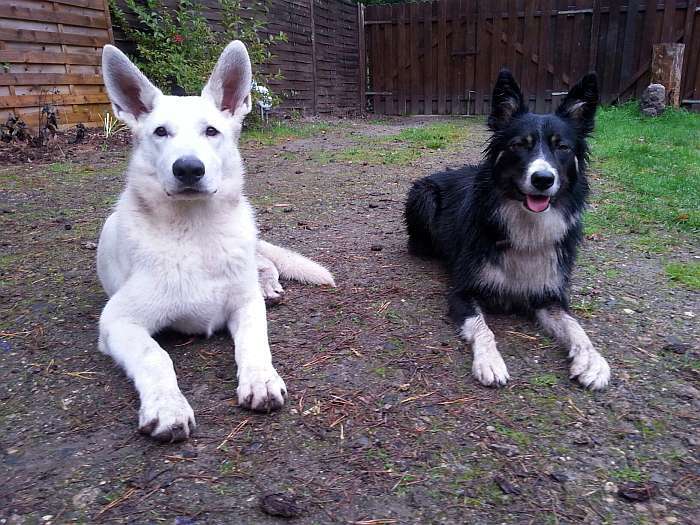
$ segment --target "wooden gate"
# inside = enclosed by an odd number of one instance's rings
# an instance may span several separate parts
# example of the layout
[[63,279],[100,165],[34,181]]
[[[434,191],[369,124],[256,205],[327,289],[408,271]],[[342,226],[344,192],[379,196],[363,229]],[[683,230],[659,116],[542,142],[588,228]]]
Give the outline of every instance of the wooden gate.
[[441,0],[430,2],[373,6],[363,9],[367,67],[366,89],[367,107],[370,112],[385,114],[488,114],[490,93],[499,69],[507,66],[516,76],[531,107],[540,112],[549,110],[583,74],[594,69],[599,76],[603,101],[607,103],[638,96],[648,84],[652,45],[659,42],[680,42],[686,45],[681,96],[690,106],[700,109],[700,53],[694,50],[700,49],[700,0],[665,0],[661,3],[632,0]]

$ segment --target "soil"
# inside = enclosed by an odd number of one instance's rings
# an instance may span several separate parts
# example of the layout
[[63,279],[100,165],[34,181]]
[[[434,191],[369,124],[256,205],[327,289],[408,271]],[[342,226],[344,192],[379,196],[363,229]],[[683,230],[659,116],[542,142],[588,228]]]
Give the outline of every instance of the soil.
[[[274,414],[253,414],[236,406],[233,343],[223,332],[205,340],[167,332],[157,338],[173,357],[182,390],[195,411],[198,427],[195,437],[181,444],[160,445],[137,433],[137,398],[131,384],[110,359],[96,351],[96,323],[106,299],[94,273],[95,245],[100,227],[123,184],[127,140],[91,139],[76,149],[65,145],[28,163],[21,154],[3,152],[5,161],[23,161],[0,169],[0,351],[0,523],[141,523],[194,524],[350,523],[363,524],[418,523],[698,523],[700,478],[698,293],[670,283],[663,273],[664,257],[641,253],[630,238],[601,235],[584,244],[573,284],[572,301],[590,337],[612,365],[613,381],[608,390],[592,394],[568,379],[565,354],[528,319],[499,315],[488,317],[513,380],[503,389],[482,388],[470,376],[471,357],[446,317],[446,276],[438,264],[408,256],[401,212],[410,181],[439,168],[477,161],[487,133],[480,120],[461,120],[470,130],[469,138],[442,151],[425,150],[420,158],[406,165],[335,162],[320,164],[315,154],[363,144],[363,135],[391,134],[422,122],[416,119],[333,122],[325,133],[272,146],[244,145],[249,194],[256,205],[263,237],[314,257],[333,271],[339,288],[328,289],[287,282],[283,303],[267,311],[273,359],[291,394],[286,407]],[[681,244],[675,257],[691,257],[690,247]]]

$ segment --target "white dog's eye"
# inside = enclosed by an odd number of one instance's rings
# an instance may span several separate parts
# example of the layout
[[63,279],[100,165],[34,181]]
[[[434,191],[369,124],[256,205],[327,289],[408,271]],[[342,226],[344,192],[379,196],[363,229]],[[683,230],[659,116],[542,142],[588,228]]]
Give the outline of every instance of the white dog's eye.
[[167,129],[162,126],[158,126],[154,131],[154,134],[160,137],[164,137],[168,135]]
[[211,126],[208,126],[205,132],[207,136],[211,137],[215,136],[219,134],[219,131],[215,128]]

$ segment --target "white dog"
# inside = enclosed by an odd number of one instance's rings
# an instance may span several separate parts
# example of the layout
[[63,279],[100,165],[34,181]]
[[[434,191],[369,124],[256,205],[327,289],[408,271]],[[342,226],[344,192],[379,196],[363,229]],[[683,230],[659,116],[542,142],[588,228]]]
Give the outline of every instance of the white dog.
[[102,62],[105,84],[116,116],[130,126],[135,142],[128,170],[126,187],[102,231],[97,256],[97,273],[110,298],[100,317],[99,349],[120,364],[134,383],[140,397],[139,429],[161,441],[185,440],[196,426],[193,411],[180,391],[170,357],[151,336],[168,326],[185,333],[210,333],[227,326],[234,340],[239,385],[236,393],[240,405],[263,412],[283,406],[287,388],[273,366],[268,342],[264,296],[275,299],[282,292],[278,276],[334,286],[333,277],[326,269],[300,255],[257,239],[257,230],[251,205],[243,194],[243,167],[237,144],[243,120],[251,108],[251,65],[245,46],[237,40],[225,48],[201,96],[184,97],[164,96],[115,46],[104,46]]

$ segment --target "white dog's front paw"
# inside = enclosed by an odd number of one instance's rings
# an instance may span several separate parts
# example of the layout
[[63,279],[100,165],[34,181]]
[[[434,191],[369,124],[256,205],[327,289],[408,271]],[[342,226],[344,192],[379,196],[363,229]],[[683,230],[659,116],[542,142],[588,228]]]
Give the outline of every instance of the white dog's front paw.
[[186,440],[194,431],[196,424],[193,411],[185,397],[178,391],[170,391],[168,392],[156,392],[143,398],[139,414],[139,428],[140,432],[147,434],[159,441],[169,443]]
[[481,383],[486,386],[503,386],[510,378],[505,363],[497,350],[494,349],[487,352],[475,354],[472,369],[473,376]]
[[284,382],[271,365],[270,367],[254,369],[249,368],[242,370],[239,374],[239,385],[237,389],[238,404],[243,407],[258,411],[267,412],[281,408],[285,401],[287,394],[286,386]]
[[570,378],[575,378],[584,386],[592,390],[598,390],[603,389],[608,385],[610,377],[610,369],[606,360],[594,348],[576,348],[571,351],[569,356],[572,360],[570,371]]
[[259,280],[260,285],[263,296],[268,304],[276,304],[281,300],[284,290],[279,281],[279,280],[271,276],[261,274]]

